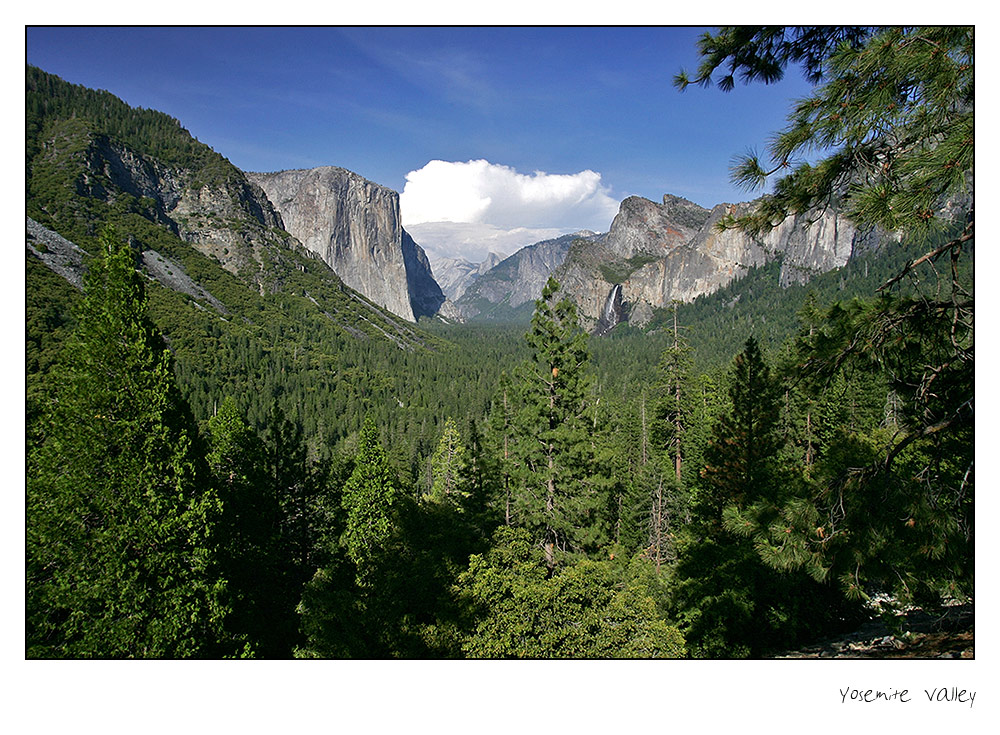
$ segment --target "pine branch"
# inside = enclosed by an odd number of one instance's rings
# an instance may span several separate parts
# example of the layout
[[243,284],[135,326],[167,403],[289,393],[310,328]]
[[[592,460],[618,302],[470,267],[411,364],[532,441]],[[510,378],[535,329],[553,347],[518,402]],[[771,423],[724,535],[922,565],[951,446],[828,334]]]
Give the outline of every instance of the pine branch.
[[877,289],[876,292],[881,292],[891,287],[900,281],[922,263],[935,260],[944,253],[958,248],[967,241],[974,239],[974,220],[968,223],[962,235],[932,251],[927,253],[920,257],[907,263],[904,267],[902,271]]

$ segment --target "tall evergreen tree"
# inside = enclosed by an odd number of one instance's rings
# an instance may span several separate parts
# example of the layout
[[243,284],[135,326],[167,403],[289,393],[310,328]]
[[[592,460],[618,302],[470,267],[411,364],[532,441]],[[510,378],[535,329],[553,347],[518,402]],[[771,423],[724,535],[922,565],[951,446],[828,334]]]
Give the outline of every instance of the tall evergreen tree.
[[469,419],[468,426],[467,460],[464,465],[460,482],[468,496],[464,499],[463,506],[470,515],[472,524],[478,529],[483,538],[488,538],[503,518],[497,511],[495,500],[501,493],[500,486],[502,481],[499,460],[488,445],[488,440],[480,431],[475,419]]
[[699,495],[700,515],[714,530],[721,522],[723,509],[730,505],[744,506],[762,500],[776,502],[778,493],[783,484],[779,476],[778,453],[782,445],[779,423],[780,418],[779,391],[755,339],[751,337],[746,341],[744,349],[734,360],[730,376],[730,409],[721,416],[713,430],[713,436],[705,453],[706,464],[702,471],[703,483]]
[[281,543],[288,568],[288,594],[296,599],[302,586],[312,575],[318,564],[317,554],[321,530],[318,526],[317,498],[323,481],[309,460],[301,426],[286,417],[274,400],[264,432],[264,446],[266,466],[271,491],[279,506]]
[[66,349],[63,368],[45,419],[43,444],[29,451],[27,486],[27,656],[94,657],[166,657],[213,656],[232,651],[223,632],[225,582],[220,578],[215,555],[215,529],[222,507],[211,485],[196,427],[174,383],[170,355],[148,316],[147,295],[131,247],[108,232],[101,237],[101,249],[89,264],[76,332]]
[[302,582],[289,579],[292,569],[282,534],[282,513],[268,467],[265,446],[256,433],[245,423],[233,397],[227,395],[208,424],[210,447],[208,459],[223,506],[219,537],[222,562],[229,583],[233,609],[231,624],[234,630],[245,635],[254,646],[257,654],[267,658],[290,657],[298,627],[295,611]]
[[647,535],[647,552],[659,573],[664,562],[675,558],[675,533],[682,524],[690,520],[690,493],[684,481],[685,463],[689,462],[688,450],[694,438],[691,434],[694,410],[692,403],[691,372],[691,350],[682,335],[677,320],[677,302],[673,302],[672,339],[668,347],[663,350],[658,367],[658,377],[654,387],[651,427],[653,462],[641,475],[644,480],[644,529]]
[[745,509],[753,507],[765,524],[780,518],[781,505],[797,491],[795,474],[779,461],[783,442],[780,423],[780,389],[752,336],[731,366],[729,391],[730,405],[714,425],[695,509],[695,540],[686,546],[676,572],[679,580],[675,603],[689,647],[696,656],[722,658],[754,657],[776,648],[792,646],[805,635],[816,633],[842,615],[841,597],[832,589],[819,584],[802,572],[784,574],[764,564],[751,540],[741,530]]
[[460,506],[463,500],[468,497],[469,492],[464,486],[467,462],[465,449],[454,420],[450,417],[445,420],[442,436],[431,459],[432,486],[428,497],[435,502],[447,502]]
[[673,306],[673,340],[661,355],[653,422],[654,434],[658,450],[669,456],[677,483],[681,483],[686,428],[690,421],[689,390],[688,384],[691,367],[690,348],[681,335],[677,322],[677,302]]
[[346,528],[342,537],[342,543],[350,559],[357,565],[359,577],[363,579],[379,553],[384,549],[392,530],[392,520],[391,511],[396,499],[397,490],[375,423],[371,418],[367,418],[360,434],[354,469],[344,488],[342,501],[346,516]]
[[389,558],[398,529],[393,519],[398,505],[405,503],[416,513],[416,503],[400,494],[374,420],[367,416],[359,435],[353,469],[341,492],[341,503],[345,515],[343,532],[336,548],[329,549],[323,564],[305,586],[299,610],[305,643],[294,652],[297,657],[382,657],[391,655],[395,647],[394,641],[401,616],[398,575]]
[[496,480],[487,502],[495,514],[505,526],[512,526],[514,517],[513,493],[515,458],[513,447],[515,440],[515,422],[517,403],[514,388],[510,378],[506,372],[501,372],[498,387],[492,401],[487,430],[487,447],[497,457]]
[[554,567],[560,554],[568,552],[581,553],[600,540],[599,500],[592,481],[593,447],[586,415],[587,403],[587,367],[589,356],[585,334],[579,326],[573,301],[561,295],[559,285],[551,277],[538,300],[527,339],[533,355],[520,369],[520,406],[516,421],[517,486],[514,495],[515,523],[528,529],[543,549],[548,567]]

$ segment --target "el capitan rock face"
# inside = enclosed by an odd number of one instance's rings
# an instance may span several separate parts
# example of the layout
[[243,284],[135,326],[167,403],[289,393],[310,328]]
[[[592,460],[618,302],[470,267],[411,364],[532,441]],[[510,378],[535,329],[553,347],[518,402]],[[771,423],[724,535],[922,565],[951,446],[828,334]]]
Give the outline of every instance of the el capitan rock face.
[[283,171],[275,173],[247,173],[248,178],[261,187],[280,215],[284,228],[309,250],[319,255],[347,285],[389,311],[410,321],[435,314],[446,299],[434,280],[425,253],[401,227],[398,193],[339,167],[326,166],[313,169]]

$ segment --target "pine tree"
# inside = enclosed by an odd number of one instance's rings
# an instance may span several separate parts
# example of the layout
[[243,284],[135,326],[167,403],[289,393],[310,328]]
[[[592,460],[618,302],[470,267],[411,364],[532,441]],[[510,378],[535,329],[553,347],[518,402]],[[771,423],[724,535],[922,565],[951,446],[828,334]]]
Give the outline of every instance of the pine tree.
[[670,457],[677,483],[681,483],[685,433],[690,420],[688,402],[688,383],[691,366],[690,349],[680,334],[677,322],[677,302],[673,306],[673,340],[661,355],[653,424],[655,441],[658,449]]
[[462,503],[470,494],[464,483],[467,464],[466,451],[453,419],[449,417],[445,422],[441,438],[431,460],[432,484],[428,499],[439,503],[448,502],[461,507]]
[[515,466],[515,456],[513,449],[515,438],[514,428],[517,409],[514,388],[508,375],[505,371],[500,374],[499,384],[491,405],[487,436],[487,446],[497,459],[496,480],[491,492],[487,497],[487,504],[504,525],[509,526],[513,525],[514,514],[513,503],[513,477]]
[[679,581],[675,602],[686,640],[696,656],[731,658],[760,655],[769,650],[792,645],[803,635],[820,629],[841,614],[840,597],[830,588],[819,585],[803,573],[783,574],[763,563],[752,540],[742,530],[749,512],[764,525],[780,519],[781,504],[797,490],[792,473],[781,464],[780,389],[752,336],[731,366],[729,391],[730,405],[713,427],[711,442],[705,452],[706,462],[695,512],[695,540],[686,546],[676,573]]
[[[762,187],[775,172],[782,174],[750,214],[724,224],[754,233],[776,227],[787,214],[834,205],[861,229],[899,233],[904,244],[919,243],[928,249],[877,289],[876,299],[831,305],[800,343],[799,365],[802,376],[814,385],[817,397],[856,373],[884,374],[899,400],[893,411],[898,429],[875,452],[866,447],[874,437],[843,436],[840,455],[865,462],[828,470],[826,484],[788,504],[781,527],[751,529],[764,556],[782,568],[805,566],[818,576],[834,573],[854,597],[884,590],[902,601],[969,595],[973,587],[974,509],[974,299],[968,254],[974,249],[975,36],[973,27],[724,27],[699,42],[703,62],[694,80],[681,73],[674,82],[682,89],[692,82],[709,86],[720,68],[728,69],[717,82],[721,89],[732,89],[736,76],[767,83],[780,79],[787,64],[802,63],[815,87],[813,93],[794,104],[787,128],[774,137],[766,166],[757,155],[746,156],[734,166],[733,179],[748,188]],[[795,163],[796,156],[817,150],[826,151],[818,162]]]
[[268,468],[265,446],[258,436],[245,422],[232,397],[227,395],[208,424],[210,447],[208,459],[223,506],[219,537],[223,567],[229,583],[233,610],[231,625],[254,645],[257,654],[266,658],[289,657],[299,625],[295,610],[301,583],[290,580],[290,561],[282,537],[282,513]]
[[391,511],[396,499],[397,490],[374,421],[367,417],[359,437],[354,469],[343,490],[342,502],[346,515],[346,527],[341,541],[349,557],[357,565],[359,577],[364,579],[381,551],[383,551],[392,531],[392,520]]
[[782,481],[779,475],[778,454],[783,444],[779,430],[779,389],[755,339],[751,337],[746,341],[744,349],[734,360],[730,376],[730,409],[720,417],[713,431],[713,437],[705,453],[706,464],[702,471],[703,484],[699,499],[701,517],[713,529],[721,523],[723,509],[730,505],[745,506],[761,501],[777,502]]
[[44,443],[29,452],[27,491],[27,655],[92,658],[213,656],[233,651],[223,631],[225,585],[217,569],[215,531],[221,508],[217,494],[211,487],[196,427],[174,383],[170,355],[149,318],[146,293],[131,248],[107,231],[101,238],[101,249],[89,264],[76,333],[66,349],[62,373],[45,420]]
[[469,513],[472,523],[483,538],[488,538],[504,517],[497,512],[495,500],[501,493],[500,487],[502,482],[499,459],[488,445],[488,439],[482,435],[474,418],[468,421],[468,434],[467,457],[460,481],[468,496],[464,501],[463,506]]
[[280,510],[280,533],[284,556],[288,564],[288,594],[296,599],[302,585],[311,577],[318,564],[317,553],[320,531],[318,524],[317,497],[323,479],[317,476],[309,460],[300,425],[287,418],[274,400],[264,432],[264,447],[268,480]]
[[558,284],[550,278],[536,306],[527,340],[533,356],[521,367],[519,400],[521,405],[516,418],[516,486],[514,494],[514,522],[529,530],[544,550],[546,562],[552,569],[559,555],[567,552],[580,553],[596,545],[600,537],[599,499],[592,483],[593,446],[586,417],[588,376],[586,371],[589,357],[585,334],[578,325],[575,307],[571,300],[561,296]]
[[643,473],[645,480],[645,523],[648,541],[647,552],[654,562],[658,574],[664,561],[672,561],[675,556],[674,533],[689,516],[690,495],[684,482],[684,465],[690,458],[686,456],[692,440],[690,429],[693,422],[693,410],[691,398],[691,350],[682,336],[677,321],[677,302],[673,303],[672,342],[661,354],[653,404],[652,443],[655,448],[653,465]]

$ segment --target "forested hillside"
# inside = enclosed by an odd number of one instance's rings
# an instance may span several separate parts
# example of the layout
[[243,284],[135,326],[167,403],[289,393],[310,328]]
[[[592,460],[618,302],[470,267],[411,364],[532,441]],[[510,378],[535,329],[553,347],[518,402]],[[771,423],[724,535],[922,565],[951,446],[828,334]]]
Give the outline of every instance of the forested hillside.
[[[755,269],[714,294],[658,311],[642,331],[623,323],[602,339],[585,334],[572,301],[552,278],[537,295],[529,325],[403,323],[364,300],[272,223],[237,170],[161,113],[130,109],[109,94],[76,88],[30,67],[27,71],[27,214],[87,251],[81,290],[42,264],[43,241],[29,237],[26,259],[27,486],[26,649],[27,657],[506,658],[765,657],[861,623],[879,600],[888,619],[907,604],[932,609],[973,599],[974,521],[972,115],[972,31],[965,29],[783,29],[741,27],[705,37],[697,82],[711,84],[720,68],[748,77],[811,59],[827,73],[775,149],[783,157],[816,138],[841,147],[830,160],[791,169],[754,216],[727,225],[760,229],[845,191],[852,218],[902,233],[902,243],[864,254],[805,285],[779,286],[780,260]],[[875,109],[891,134],[859,137],[841,98]],[[213,298],[178,291],[148,265],[158,253]],[[114,160],[148,172],[149,190],[129,192]],[[174,214],[201,191],[187,217],[208,220],[198,236]],[[907,40],[916,32],[949,50],[942,58]],[[886,179],[864,166],[875,147]],[[948,202],[970,203],[949,219]],[[884,98],[887,74],[898,91]]]

